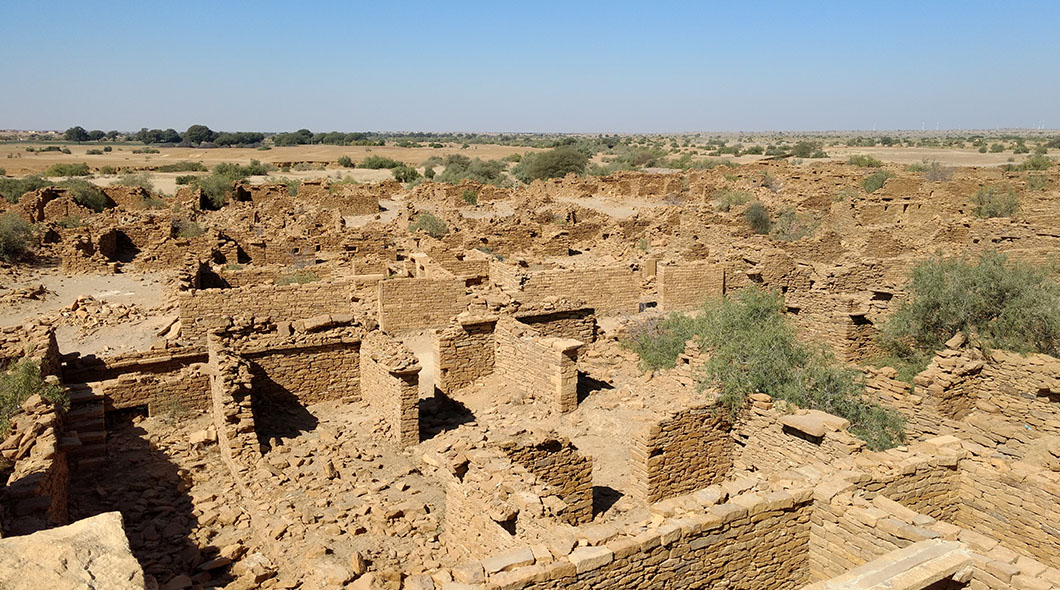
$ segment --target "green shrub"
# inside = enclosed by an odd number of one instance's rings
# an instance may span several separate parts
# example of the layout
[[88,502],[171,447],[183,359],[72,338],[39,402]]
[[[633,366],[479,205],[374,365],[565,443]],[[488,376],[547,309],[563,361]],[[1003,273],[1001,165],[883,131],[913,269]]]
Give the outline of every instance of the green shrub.
[[178,185],[187,185],[195,183],[199,177],[198,175],[180,175],[175,178],[175,183]]
[[872,193],[884,186],[886,180],[894,176],[893,174],[887,171],[880,170],[873,173],[864,179],[862,186],[867,193]]
[[28,192],[51,186],[52,183],[37,175],[32,175],[21,178],[0,178],[0,193],[5,199],[11,203],[17,203],[21,196]]
[[796,158],[825,158],[829,155],[823,150],[820,142],[800,141],[793,146],[789,154]]
[[161,165],[156,168],[155,171],[160,172],[202,172],[207,171],[206,166],[200,162],[190,161],[182,161],[174,163]]
[[341,166],[347,168],[354,168],[355,165],[349,155],[343,155],[338,158],[337,163]]
[[1047,156],[1036,154],[1029,157],[1016,168],[1024,171],[1031,170],[1038,171],[1045,170],[1052,166],[1053,162]]
[[106,165],[100,168],[100,175],[113,175],[117,174],[117,170],[113,167],[108,165]]
[[517,163],[521,161],[522,157],[521,153],[513,153],[501,159],[508,162]]
[[1018,196],[1011,188],[995,186],[981,187],[970,201],[976,206],[973,210],[974,215],[981,218],[1012,217],[1020,208],[1020,200]]
[[13,262],[29,253],[33,238],[33,230],[29,223],[24,220],[16,213],[8,212],[0,216],[0,260],[7,262]]
[[802,344],[795,329],[782,313],[783,303],[779,295],[753,287],[740,290],[732,299],[709,299],[696,319],[676,313],[661,320],[651,320],[635,326],[622,344],[641,356],[641,365],[645,370],[672,367],[690,338],[710,354],[698,378],[700,388],[717,387],[720,393],[719,403],[735,415],[750,393],[760,392],[807,409],[816,409],[843,417],[851,422],[851,432],[866,441],[870,448],[877,450],[893,447],[904,440],[902,418],[894,411],[866,401],[859,371],[841,366],[824,347]]
[[440,238],[448,233],[448,228],[445,222],[441,219],[429,213],[425,212],[418,215],[416,221],[409,225],[409,231],[414,233],[422,230],[430,236],[436,238]]
[[86,151],[86,155],[103,155],[104,152],[100,149],[96,149],[92,148],[94,149],[89,149]]
[[[288,192],[291,197],[296,197],[301,183],[299,179],[284,177],[267,177],[264,182],[274,184],[283,184],[287,186]],[[329,184],[329,192],[333,192],[336,184],[344,184],[340,181],[335,181]]]
[[101,211],[112,204],[111,200],[106,195],[100,187],[85,180],[79,179],[70,179],[59,183],[58,186],[67,190],[78,204],[97,212]]
[[185,219],[174,219],[171,222],[174,235],[181,238],[193,238],[202,236],[204,231],[200,225],[196,222]]
[[932,259],[921,262],[913,270],[905,290],[909,295],[881,328],[877,343],[887,358],[882,361],[899,369],[912,367],[906,376],[923,370],[936,351],[940,350],[946,341],[958,332],[977,339],[980,345],[1024,353],[1037,352],[1056,356],[1060,355],[1060,285],[1044,270],[1017,261],[1009,262],[1003,254],[987,251],[973,263],[965,259]]
[[406,165],[401,165],[391,169],[392,175],[398,182],[405,183],[412,182],[420,178],[420,175],[416,169]]
[[312,283],[320,280],[319,276],[310,271],[303,271],[289,274],[278,277],[275,281],[275,284],[280,286],[285,285]]
[[693,338],[696,332],[697,320],[682,314],[675,313],[665,317],[655,317],[643,320],[630,326],[622,342],[623,346],[639,355],[642,370],[649,371],[674,367],[678,356],[684,352],[687,341]]
[[437,181],[455,184],[467,180],[483,184],[489,184],[502,187],[506,182],[505,170],[508,164],[499,160],[492,160],[484,161],[478,158],[470,159],[465,156],[456,154],[448,156],[442,162],[446,168],[437,177]]
[[161,152],[157,149],[149,147],[143,147],[145,148],[133,149],[132,148],[131,153],[136,154],[157,154]]
[[1044,190],[1048,182],[1048,178],[1043,175],[1028,175],[1026,179],[1027,189],[1034,191],[1040,191]]
[[544,179],[562,177],[570,173],[583,174],[589,159],[589,155],[571,146],[561,146],[545,152],[527,153],[515,167],[512,172],[520,181],[529,182],[538,179]]
[[31,359],[24,359],[6,368],[0,375],[0,438],[6,437],[9,431],[11,419],[20,412],[21,406],[29,397],[39,394],[44,401],[64,407],[68,407],[68,399],[65,391],[59,384],[49,384],[42,379],[39,365]]
[[477,199],[479,194],[475,191],[470,189],[466,189],[462,191],[461,196],[463,200],[466,204],[474,206],[478,203]]
[[990,153],[999,153],[1003,152],[1005,148],[1002,144],[998,143],[995,143],[990,146],[989,152],[990,150]]
[[753,231],[758,234],[769,234],[772,224],[769,212],[762,203],[756,201],[750,204],[744,212],[744,217]]
[[729,212],[733,207],[745,204],[751,201],[754,197],[751,193],[744,191],[727,189],[727,190],[716,191],[713,195],[713,205],[715,210],[723,212]]
[[150,173],[146,172],[125,172],[110,184],[113,186],[139,187],[151,192],[155,191],[152,183]]
[[45,176],[52,177],[66,177],[87,176],[91,173],[87,163],[56,163],[48,167],[45,172]]
[[261,162],[253,158],[247,166],[227,162],[216,165],[213,170],[213,174],[227,178],[233,181],[244,179],[250,176],[265,176],[277,169],[274,165]]
[[878,168],[883,166],[883,162],[869,155],[853,155],[848,158],[848,163],[858,167],[867,167]]
[[817,227],[818,221],[814,216],[808,213],[797,213],[791,208],[785,208],[779,212],[776,219],[773,223],[769,233],[775,239],[782,241],[796,241],[812,234]]
[[83,221],[80,216],[73,215],[69,215],[71,216],[66,216],[59,219],[56,222],[60,227],[69,229],[72,228],[80,227],[83,225]]
[[400,162],[383,156],[372,155],[363,159],[357,166],[358,168],[371,169],[391,169],[404,165]]

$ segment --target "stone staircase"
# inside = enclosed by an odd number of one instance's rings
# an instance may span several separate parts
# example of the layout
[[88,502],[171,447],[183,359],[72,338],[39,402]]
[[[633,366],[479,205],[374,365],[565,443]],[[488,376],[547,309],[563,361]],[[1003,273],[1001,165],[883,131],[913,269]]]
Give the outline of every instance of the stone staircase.
[[80,383],[67,385],[70,405],[66,415],[66,431],[61,444],[73,469],[91,469],[102,465],[106,458],[106,436],[104,398],[101,383]]

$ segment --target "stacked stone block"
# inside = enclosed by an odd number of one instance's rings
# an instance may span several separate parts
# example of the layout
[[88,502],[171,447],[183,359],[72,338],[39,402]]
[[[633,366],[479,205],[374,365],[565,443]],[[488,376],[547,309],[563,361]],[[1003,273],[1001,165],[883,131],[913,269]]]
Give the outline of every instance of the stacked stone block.
[[497,317],[490,315],[477,316],[465,313],[457,316],[447,328],[435,334],[434,345],[436,364],[435,386],[441,391],[447,393],[466,387],[477,380],[494,372],[495,346],[494,333]]
[[496,324],[495,374],[508,386],[516,389],[529,398],[541,399],[556,412],[563,413],[575,410],[578,404],[577,391],[578,380],[577,365],[577,354],[583,343],[575,340],[544,337],[531,328],[507,317],[501,317]]
[[710,404],[676,412],[638,432],[631,446],[631,476],[634,494],[645,501],[653,502],[706,487],[723,479],[732,467],[734,442],[730,433],[732,425],[726,410]]
[[511,461],[522,466],[538,478],[556,489],[559,496],[568,507],[562,511],[563,520],[573,525],[585,524],[592,520],[593,510],[592,459],[579,453],[576,447],[568,440],[555,435],[538,440],[527,440],[507,441],[499,446]]
[[400,446],[416,445],[419,441],[419,409],[418,376],[421,368],[412,352],[398,341],[379,330],[366,335],[361,345],[360,368],[362,387],[362,397],[372,412],[383,419],[389,430],[389,437]]
[[378,287],[379,323],[380,329],[395,334],[435,328],[444,328],[453,317],[466,310],[471,298],[466,293],[465,281],[458,278],[428,279],[410,278],[396,278],[380,281]]
[[665,311],[686,311],[700,308],[708,297],[717,297],[725,294],[726,278],[725,265],[711,262],[683,262],[672,264],[662,264],[657,267],[657,280],[658,306]]

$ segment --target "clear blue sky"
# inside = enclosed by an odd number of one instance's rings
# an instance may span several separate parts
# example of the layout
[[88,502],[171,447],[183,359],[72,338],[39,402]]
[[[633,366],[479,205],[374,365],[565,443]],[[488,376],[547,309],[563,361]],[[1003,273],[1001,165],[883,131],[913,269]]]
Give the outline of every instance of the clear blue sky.
[[2,0],[0,8],[0,128],[61,129],[78,124],[90,129],[184,128],[200,122],[216,130],[336,130],[636,132],[792,130],[961,128],[1060,127],[1060,1],[873,2],[869,1],[587,2],[407,2],[93,1]]

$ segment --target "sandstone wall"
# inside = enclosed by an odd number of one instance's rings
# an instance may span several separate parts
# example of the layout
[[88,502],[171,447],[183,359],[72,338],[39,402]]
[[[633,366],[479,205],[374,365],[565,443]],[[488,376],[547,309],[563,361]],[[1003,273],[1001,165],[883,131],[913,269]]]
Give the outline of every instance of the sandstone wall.
[[381,329],[391,333],[402,333],[434,328],[441,328],[447,325],[453,317],[466,310],[471,298],[466,294],[465,282],[458,278],[433,279],[398,278],[379,281],[378,301],[379,309],[378,321]]
[[389,431],[389,437],[400,446],[413,445],[419,443],[419,406],[418,377],[420,369],[413,354],[401,343],[381,331],[368,333],[361,344],[360,369],[362,388],[362,397],[374,414],[382,418]]
[[724,265],[710,262],[683,262],[681,263],[658,265],[656,277],[659,308],[665,311],[683,311],[697,309],[702,306],[707,298],[725,295],[725,286],[726,274]]
[[0,535],[24,534],[59,524],[65,524],[68,520],[69,469],[62,442],[64,430],[61,409],[42,400],[39,395],[33,395],[22,404],[21,411],[12,418],[9,431],[0,444],[0,456],[14,464],[5,486],[0,489],[1,507],[7,508],[10,519],[0,523]]
[[350,310],[350,284],[346,282],[316,282],[281,286],[267,285],[229,289],[190,290],[177,293],[177,301],[182,328],[182,338],[194,342],[203,342],[208,326],[225,317],[244,315],[260,317],[271,317],[275,320],[296,320],[324,314],[347,314]]
[[559,295],[576,299],[595,310],[598,315],[609,315],[637,313],[642,289],[640,277],[628,265],[605,267],[577,268],[551,268],[535,269],[523,268],[491,259],[489,263],[490,281],[503,289],[520,302],[535,305]]
[[738,445],[734,448],[734,462],[742,468],[765,472],[782,470],[807,465],[828,466],[859,451],[864,447],[864,443],[844,430],[848,424],[845,420],[819,412],[809,412],[796,416],[786,415],[774,409],[765,394],[756,394],[750,406],[743,414],[733,434]]
[[706,487],[723,479],[731,469],[734,443],[730,433],[732,426],[726,411],[711,404],[679,411],[637,433],[631,445],[630,468],[634,495],[650,503]]
[[509,441],[499,445],[511,461],[520,465],[545,482],[558,490],[558,494],[567,506],[562,513],[563,519],[574,526],[592,521],[593,511],[592,459],[579,453],[569,439],[551,438],[546,440],[532,441]]
[[586,307],[576,307],[574,308],[561,308],[550,310],[546,309],[522,308],[513,315],[518,321],[532,327],[541,335],[578,340],[587,343],[595,342],[597,335],[597,327],[594,309]]
[[577,353],[583,344],[579,341],[541,336],[531,328],[504,316],[497,322],[495,332],[495,372],[505,384],[523,393],[526,398],[540,400],[555,411],[562,413],[573,411],[578,405],[578,391]]
[[448,393],[467,386],[478,379],[493,373],[495,353],[494,329],[497,320],[496,316],[467,316],[462,314],[453,321],[448,328],[437,333],[434,338],[434,346],[436,365],[435,385],[440,391]]
[[337,340],[329,343],[280,346],[250,350],[242,349],[238,352],[249,361],[253,379],[254,396],[292,396],[304,405],[333,400],[355,401],[360,399],[360,342]]
[[219,337],[212,335],[209,341],[210,365],[211,372],[210,381],[213,418],[222,452],[237,465],[247,469],[255,465],[263,452],[257,436],[251,387],[252,377],[249,363],[228,349]]

